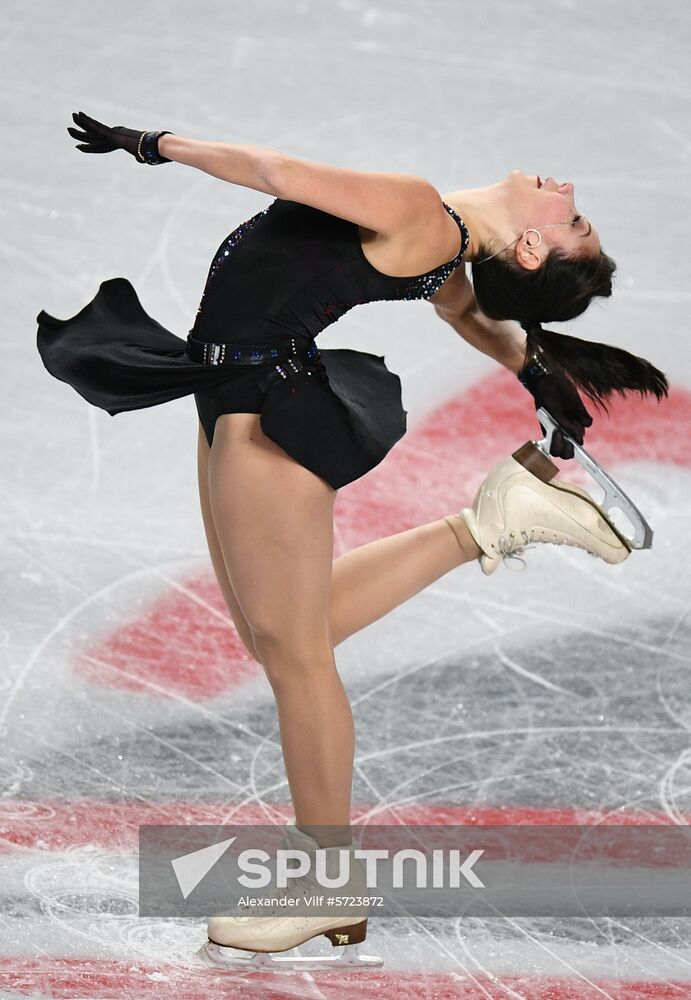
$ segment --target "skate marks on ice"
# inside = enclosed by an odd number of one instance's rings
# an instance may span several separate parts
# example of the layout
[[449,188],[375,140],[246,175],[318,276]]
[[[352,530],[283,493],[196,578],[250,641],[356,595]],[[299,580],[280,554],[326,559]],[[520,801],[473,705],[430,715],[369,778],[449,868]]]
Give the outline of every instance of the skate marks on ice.
[[[372,922],[373,947],[387,958],[385,973],[365,982],[325,975],[233,981],[194,969],[188,958],[204,937],[203,926],[138,920],[131,912],[135,825],[148,817],[204,823],[223,816],[285,819],[287,795],[271,702],[262,677],[227,627],[190,514],[194,500],[188,467],[175,463],[194,410],[183,403],[107,423],[18,357],[38,299],[68,295],[77,308],[108,273],[131,273],[162,322],[186,323],[204,277],[207,250],[254,206],[255,195],[168,170],[139,177],[136,166],[57,156],[43,176],[14,114],[7,145],[22,180],[5,179],[5,257],[18,291],[9,325],[21,420],[5,422],[17,481],[8,483],[7,500],[12,646],[1,645],[0,697],[5,697],[2,883],[0,993],[4,996],[188,998],[218,996],[336,998],[347,996],[657,1000],[688,994],[690,929],[679,922],[553,921]],[[619,342],[691,383],[684,331],[688,263],[683,253],[688,144],[684,137],[687,18],[678,2],[656,11],[642,5],[559,4],[549,11],[529,5],[465,6],[462,20],[454,3],[425,13],[401,2],[384,9],[361,3],[237,6],[176,9],[162,45],[146,51],[154,69],[148,95],[105,93],[100,58],[65,66],[52,43],[64,26],[64,6],[49,0],[35,18],[14,4],[7,58],[47,67],[52,84],[10,73],[11,107],[51,140],[65,107],[93,91],[105,112],[128,105],[135,121],[165,110],[190,134],[288,146],[300,156],[380,167],[403,149],[401,168],[439,179],[483,181],[516,166],[573,177],[620,268],[614,299],[572,327],[576,335]],[[608,568],[568,549],[532,551],[526,573],[453,574],[337,650],[338,665],[356,705],[359,743],[355,795],[362,816],[456,820],[467,805],[477,821],[597,821],[608,816],[689,822],[688,703],[685,680],[691,642],[688,559],[689,467],[683,456],[689,411],[664,408],[631,421],[628,407],[590,432],[586,446],[618,476],[657,531],[651,557]],[[338,551],[463,506],[491,464],[539,432],[522,389],[501,376],[445,409],[400,443],[381,468],[340,495],[337,508]],[[478,358],[444,337],[458,365],[445,367],[440,328],[413,304],[408,311],[358,311],[336,334],[363,331],[358,347],[386,354],[415,401],[454,391]],[[127,16],[109,25],[125,73],[138,62],[140,41],[160,29],[160,9],[126,6]],[[202,125],[190,111],[190,77],[168,74],[182,52],[206,95]],[[80,0],[73,28],[88,47],[101,32],[100,16]],[[551,81],[539,98],[544,132],[535,129],[535,73]],[[421,336],[429,329],[433,357],[420,361]],[[471,102],[462,83],[484,74]],[[142,207],[147,225],[132,225],[132,204]],[[70,468],[76,489],[52,473]],[[36,455],[50,473],[37,479]],[[641,233],[658,233],[654,251]]]
[[[686,691],[690,641],[685,561],[677,555],[688,543],[689,459],[672,451],[662,464],[657,436],[633,453],[636,423],[649,419],[644,409],[612,424],[632,436],[611,444],[621,459],[611,467],[649,517],[656,531],[655,550],[623,568],[601,567],[578,551],[551,547],[531,552],[527,572],[495,574],[491,586],[468,569],[455,572],[339,648],[337,658],[352,701],[359,735],[353,799],[362,822],[594,822],[630,819],[643,823],[689,821],[689,706]],[[5,931],[9,954],[25,954],[28,945],[65,961],[65,995],[78,995],[79,970],[101,955],[122,988],[180,990],[180,975],[197,977],[189,960],[198,925],[141,921],[134,915],[135,825],[161,815],[164,822],[282,821],[290,815],[273,704],[259,669],[237,643],[208,572],[186,576],[184,559],[134,567],[135,555],[119,551],[119,577],[71,614],[67,589],[60,627],[35,640],[38,652],[7,705],[6,732],[12,736],[6,776],[12,799],[4,803]],[[682,921],[464,921],[451,925],[430,921],[372,921],[377,950],[386,956],[387,992],[417,995],[405,972],[425,967],[425,991],[457,984],[480,995],[536,995],[530,975],[577,978],[581,996],[623,995],[606,985],[614,972],[642,997],[645,982],[685,981],[689,977],[688,930]],[[339,496],[339,525],[343,548],[432,517],[470,498],[486,467],[536,431],[516,432],[513,412],[495,412],[491,427],[468,427],[467,400],[455,401],[406,438],[375,476]],[[482,463],[457,432],[463,425],[482,442]],[[589,446],[604,463],[613,428]],[[424,461],[433,434],[437,461]]]
[[[386,691],[373,694],[374,685],[350,687],[360,737],[354,801],[369,804],[361,820],[426,821],[434,815],[433,802],[448,803],[434,814],[437,821],[516,822],[594,822],[635,816],[640,823],[667,819],[657,789],[665,786],[679,816],[689,816],[688,773],[672,766],[688,746],[688,731],[671,722],[662,707],[648,699],[649,679],[655,669],[641,650],[624,672],[617,649],[597,637],[579,643],[577,659],[570,650],[572,637],[566,633],[549,654],[529,643],[512,645],[512,663],[531,665],[531,674],[550,680],[549,686],[506,668],[505,659],[486,654],[451,656],[390,679]],[[37,936],[48,933],[59,955],[104,953],[133,957],[168,975],[171,958],[184,962],[189,942],[200,928],[139,921],[130,911],[131,897],[121,892],[135,858],[121,855],[132,847],[137,822],[153,820],[143,803],[133,815],[117,821],[118,803],[92,805],[88,798],[69,824],[70,807],[34,818],[34,837],[22,844],[22,865],[14,854],[2,859],[15,884],[31,891],[20,912],[22,929],[30,922]],[[488,972],[520,987],[517,970],[531,967],[563,976],[571,969],[600,983],[617,967],[621,976],[683,977],[687,958],[683,921],[609,921],[512,921],[510,935],[500,923],[464,919],[452,928],[439,922],[414,921],[402,931],[394,922],[372,921],[378,947],[398,973],[420,965],[483,979]],[[173,755],[168,776],[165,756],[157,760],[159,800],[169,798],[168,814],[196,823],[225,814],[254,821],[266,810],[283,811],[285,790],[279,760],[255,760],[256,774],[264,774],[264,784],[254,778],[245,790],[253,815],[223,798],[214,806],[173,800],[177,765]],[[136,781],[149,749],[121,739],[101,752],[118,749]],[[270,705],[254,706],[249,721],[253,730],[273,732],[275,723]],[[217,731],[199,723],[184,728],[187,745],[200,747],[216,737]],[[667,683],[667,701],[681,705],[686,683],[683,670],[676,665],[676,688]],[[61,856],[54,829],[76,828],[68,857]],[[64,787],[75,767],[61,769],[61,753],[54,755],[56,785]],[[100,838],[101,850],[79,842],[79,834]],[[42,846],[59,852],[44,862],[33,852]],[[34,760],[37,772],[50,769],[51,758]],[[100,795],[96,778],[92,790],[82,786],[80,794]],[[110,828],[113,851],[103,842]],[[452,803],[464,806],[461,815],[453,812]],[[137,784],[128,790],[136,798]]]

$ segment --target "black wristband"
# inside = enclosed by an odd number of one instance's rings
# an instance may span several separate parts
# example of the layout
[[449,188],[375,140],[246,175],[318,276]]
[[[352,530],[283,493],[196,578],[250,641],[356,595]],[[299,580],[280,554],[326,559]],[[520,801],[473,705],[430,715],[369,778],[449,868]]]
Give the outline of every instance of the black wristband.
[[519,372],[517,376],[520,382],[530,391],[536,380],[542,376],[552,374],[538,353],[534,352]]
[[150,131],[142,134],[139,142],[138,153],[138,157],[139,161],[150,165],[157,165],[163,163],[172,162],[169,158],[164,157],[159,153],[158,146],[158,141],[161,136],[167,134],[174,134],[169,131]]

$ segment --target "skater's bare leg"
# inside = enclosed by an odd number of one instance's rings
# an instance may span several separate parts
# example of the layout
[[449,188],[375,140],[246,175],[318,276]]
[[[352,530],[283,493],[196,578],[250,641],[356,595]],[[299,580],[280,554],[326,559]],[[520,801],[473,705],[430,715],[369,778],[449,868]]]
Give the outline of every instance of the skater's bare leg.
[[463,522],[459,521],[459,538],[443,518],[363,545],[344,554],[333,562],[330,617],[334,646],[387,613],[453,569],[466,562],[476,560],[481,553]]
[[282,748],[297,824],[305,832],[327,823],[341,830],[335,843],[348,839],[354,744],[353,722],[349,702],[335,665],[329,618],[333,554],[333,512],[336,490],[291,458],[261,432],[256,414],[230,414],[219,417],[209,458],[209,503],[219,547],[232,589],[276,699]]
[[[333,562],[329,618],[334,647],[367,625],[380,618],[445,574],[465,562],[476,560],[481,553],[463,523],[459,521],[456,536],[443,518],[366,544],[341,556]],[[243,615],[228,577],[212,517],[208,496],[208,444],[200,427],[198,453],[200,498],[203,520],[212,561],[220,587],[240,637],[252,656],[258,659],[250,629]]]
[[209,462],[209,447],[203,431],[200,425],[199,432],[197,456],[198,460],[198,484],[202,519],[212,564],[218,584],[238,635],[252,657],[260,662],[255,648],[252,633],[240,607],[229,579],[210,507],[208,466]]

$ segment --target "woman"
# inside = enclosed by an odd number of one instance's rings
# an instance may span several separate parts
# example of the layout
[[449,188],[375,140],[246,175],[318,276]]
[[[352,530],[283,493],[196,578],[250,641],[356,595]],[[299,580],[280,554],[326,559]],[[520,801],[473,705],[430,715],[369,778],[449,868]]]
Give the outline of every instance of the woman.
[[[376,356],[350,350],[318,351],[314,338],[353,305],[380,299],[427,299],[463,337],[518,375],[533,395],[580,444],[591,421],[574,385],[598,403],[613,391],[667,394],[666,377],[650,364],[621,350],[544,331],[540,323],[582,314],[594,296],[610,296],[614,263],[602,250],[596,228],[576,211],[573,185],[514,172],[498,184],[442,196],[423,178],[391,173],[368,173],[305,162],[267,148],[191,140],[171,133],[110,128],[79,112],[69,133],[88,154],[124,149],[142,163],[178,162],[275,197],[274,203],[232,232],[216,252],[187,345],[146,315],[125,278],[104,282],[96,298],[66,322],[39,314],[39,346],[46,368],[110,414],[194,393],[200,420],[198,464],[202,517],[218,582],[240,637],[264,669],[275,696],[284,760],[296,817],[295,841],[307,849],[353,847],[349,822],[354,736],[349,702],[335,666],[333,647],[460,564],[478,559],[487,574],[528,540],[567,542],[617,564],[630,554],[624,542],[578,488],[542,482],[510,457],[488,475],[471,509],[363,546],[333,561],[333,507],[337,489],[375,467],[406,430],[398,379]],[[285,950],[321,932],[344,944],[364,938],[367,913],[347,916],[277,919],[262,928],[231,917],[210,918],[209,939],[255,951]],[[551,453],[572,458],[572,446],[555,434]],[[473,287],[460,264],[472,262]]]

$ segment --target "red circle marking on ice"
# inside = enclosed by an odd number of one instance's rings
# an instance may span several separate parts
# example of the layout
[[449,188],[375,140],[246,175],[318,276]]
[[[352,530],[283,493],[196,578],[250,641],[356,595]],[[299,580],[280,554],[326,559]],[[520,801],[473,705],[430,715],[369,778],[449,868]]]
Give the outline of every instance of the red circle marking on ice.
[[[377,468],[340,492],[336,502],[337,556],[372,539],[395,533],[460,508],[470,501],[487,470],[526,441],[541,436],[531,398],[510,373],[502,370],[482,380],[457,398],[441,406],[407,434]],[[211,699],[261,673],[261,668],[247,652],[230,622],[212,571],[182,582],[183,590],[168,591],[153,601],[147,611],[83,648],[74,661],[74,670],[95,684],[156,696],[177,695],[193,700]],[[635,397],[612,401],[609,418],[590,407],[595,423],[587,432],[586,447],[608,470],[625,461],[644,460],[689,467],[691,460],[686,435],[679,433],[680,427],[691,426],[691,393],[675,387],[663,403]],[[203,599],[201,603],[185,595],[184,589]],[[575,463],[558,463],[564,471]]]
[[154,696],[179,695],[194,701],[211,698],[255,675],[261,669],[245,648],[233,626],[213,574],[210,572],[181,582],[181,589],[172,589],[152,601],[145,611],[79,650],[71,666],[79,675],[95,684]]

